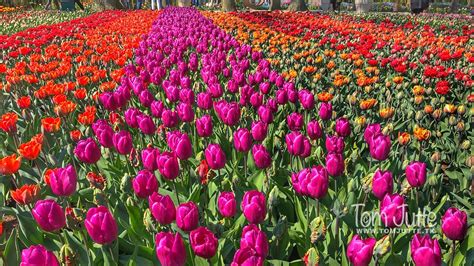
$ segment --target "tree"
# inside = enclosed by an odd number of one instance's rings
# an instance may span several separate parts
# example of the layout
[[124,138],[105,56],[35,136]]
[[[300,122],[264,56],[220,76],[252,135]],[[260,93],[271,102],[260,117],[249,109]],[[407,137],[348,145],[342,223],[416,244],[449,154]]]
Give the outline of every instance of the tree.
[[452,0],[451,2],[450,9],[450,13],[456,13],[458,12],[459,4],[459,0]]
[[288,7],[288,10],[291,11],[307,11],[308,9],[304,0],[292,0]]
[[122,1],[116,0],[95,0],[94,2],[99,8],[100,9],[104,10],[109,9],[123,9],[124,7],[121,2]]
[[222,0],[222,7],[223,11],[228,12],[236,11],[236,7],[235,0]]
[[271,0],[270,9],[270,11],[277,10],[281,9],[281,1],[279,0]]

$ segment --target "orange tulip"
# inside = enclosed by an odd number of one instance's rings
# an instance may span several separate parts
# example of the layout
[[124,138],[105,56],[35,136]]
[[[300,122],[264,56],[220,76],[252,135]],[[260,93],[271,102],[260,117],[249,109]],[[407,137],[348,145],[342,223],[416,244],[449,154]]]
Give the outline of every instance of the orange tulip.
[[26,109],[30,107],[31,103],[31,100],[29,96],[22,96],[24,97],[20,97],[17,101],[18,107],[22,109]]
[[15,190],[10,191],[11,196],[18,204],[22,205],[26,205],[34,202],[38,198],[39,192],[39,186],[37,185],[30,184],[28,185],[24,185],[21,187]]
[[73,141],[76,142],[80,140],[81,136],[81,132],[78,130],[74,130],[70,132],[70,136]]
[[399,131],[398,136],[398,140],[401,145],[405,145],[409,143],[411,138],[410,134],[407,132],[400,133]]
[[41,151],[42,145],[42,144],[37,142],[37,141],[33,139],[28,142],[24,143],[19,146],[18,151],[20,154],[20,155],[29,160],[35,160],[39,155]]
[[333,99],[333,95],[331,93],[327,92],[320,92],[322,93],[318,93],[318,100],[325,102],[331,101]]
[[418,141],[423,141],[428,139],[431,135],[430,131],[421,127],[417,127],[419,126],[415,127],[413,134]]
[[8,113],[6,113],[1,116],[0,121],[0,128],[7,133],[16,131],[16,124],[18,119],[18,115],[12,112]]
[[49,187],[50,184],[50,180],[52,172],[53,174],[54,169],[47,169],[44,174],[43,177],[43,178],[45,182]]
[[41,121],[43,129],[47,132],[57,132],[59,129],[61,124],[61,120],[59,117],[55,118],[51,117],[48,117],[41,120]]
[[5,175],[10,175],[15,173],[19,170],[21,163],[21,156],[19,157],[18,158],[16,154],[12,154],[12,155],[2,158],[0,158],[0,174]]

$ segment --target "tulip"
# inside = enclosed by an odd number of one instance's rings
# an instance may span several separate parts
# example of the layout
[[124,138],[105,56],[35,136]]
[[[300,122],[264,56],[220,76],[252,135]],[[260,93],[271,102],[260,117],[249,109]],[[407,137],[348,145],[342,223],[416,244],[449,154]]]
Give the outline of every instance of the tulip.
[[47,250],[44,246],[40,245],[33,245],[28,248],[22,250],[21,255],[21,261],[20,266],[60,266],[59,262],[57,258],[52,251]]
[[234,134],[233,141],[235,149],[240,152],[247,152],[250,150],[252,142],[251,135],[249,131],[245,128],[239,128]]
[[336,123],[335,130],[338,135],[342,137],[346,137],[350,135],[351,131],[351,127],[349,121],[345,118],[340,118],[336,120]]
[[69,196],[73,194],[76,190],[77,182],[77,175],[75,170],[72,165],[68,165],[67,167],[54,169],[50,175],[49,184],[53,193],[57,196]]
[[195,122],[198,135],[201,137],[207,137],[211,136],[213,132],[213,128],[212,119],[210,115],[207,114],[198,119],[196,119],[196,122]]
[[177,126],[179,122],[179,117],[177,112],[168,109],[164,109],[162,113],[162,121],[164,126],[168,128],[173,128]]
[[390,228],[397,227],[401,226],[406,212],[406,206],[405,201],[403,197],[397,194],[386,194],[383,199],[380,203],[380,217],[382,221],[386,226]]
[[148,199],[150,211],[153,216],[160,224],[165,225],[172,223],[176,217],[176,209],[173,202],[170,197],[171,196],[165,195],[166,196],[161,195],[154,191]]
[[342,154],[331,153],[326,156],[326,167],[327,171],[331,176],[335,177],[339,176],[344,173],[345,166],[344,159],[342,155]]
[[125,130],[121,130],[113,135],[113,143],[115,148],[119,154],[124,155],[128,155],[132,151],[133,145],[132,141],[132,137],[129,131]]
[[321,199],[327,194],[329,182],[327,170],[321,166],[313,166],[309,171],[306,178],[307,183],[305,184],[306,186],[307,195],[315,199]]
[[285,136],[285,140],[287,147],[289,153],[294,156],[300,156],[304,151],[304,140],[305,138],[300,132],[294,131],[293,131]]
[[467,217],[466,212],[453,207],[450,207],[445,213],[442,218],[442,225],[441,227],[442,231],[446,236],[448,238],[455,241],[457,240],[460,241],[464,239],[466,235],[468,227],[467,221]]
[[199,93],[197,96],[197,104],[199,108],[204,110],[208,110],[212,108],[212,98],[211,94],[207,93]]
[[267,135],[267,132],[268,128],[267,124],[262,121],[258,121],[256,122],[252,122],[251,130],[252,136],[254,140],[260,142],[264,140]]
[[237,203],[235,199],[235,196],[233,192],[221,192],[221,193],[218,198],[218,209],[222,216],[228,218],[233,217],[236,213],[236,207]]
[[414,161],[407,166],[405,170],[406,177],[408,181],[409,184],[413,187],[419,187],[424,185],[426,181],[426,176],[427,174],[426,169],[426,165],[424,162],[420,162]]
[[300,157],[305,158],[309,157],[311,155],[311,151],[312,147],[310,142],[306,136],[303,140],[303,151],[300,155]]
[[259,229],[257,225],[253,224],[244,227],[242,232],[242,236],[240,242],[240,249],[250,248],[254,250],[258,255],[264,258],[268,255],[269,245],[266,234]]
[[358,235],[354,235],[348,245],[347,250],[347,256],[350,262],[355,266],[368,266],[371,260],[376,242],[376,239],[372,238],[363,239]]
[[137,121],[139,128],[143,134],[152,135],[156,132],[156,128],[155,124],[150,116],[142,114],[142,115],[137,116]]
[[377,134],[372,137],[372,138],[369,145],[370,154],[375,160],[382,161],[388,158],[391,146],[391,142],[390,137],[382,134]]
[[288,101],[288,95],[285,89],[280,89],[276,91],[276,99],[278,103],[278,104],[282,105],[287,103]]
[[32,203],[34,203],[37,199],[40,193],[40,185],[27,184],[20,187],[15,190],[11,190],[10,193],[12,199],[18,204],[22,205],[26,205]]
[[152,193],[157,191],[159,185],[157,180],[154,174],[148,170],[141,170],[133,180],[132,185],[136,195],[141,198],[146,198],[152,194]]
[[300,90],[298,94],[299,100],[301,104],[305,110],[309,110],[313,109],[315,105],[315,101],[314,96],[312,93],[307,90]]
[[231,266],[263,266],[264,264],[264,258],[263,258],[256,253],[252,248],[248,247],[243,249],[238,249],[234,255],[233,262],[232,260]]
[[326,102],[322,102],[319,111],[319,115],[322,120],[327,120],[331,119],[332,115],[332,107],[331,103]]
[[263,145],[259,144],[252,146],[252,154],[255,164],[259,169],[263,169],[269,167],[271,163],[271,156],[267,150]]
[[160,154],[158,149],[151,147],[147,147],[141,151],[141,160],[144,167],[145,168],[151,171],[154,171],[158,169],[157,162],[157,158]]
[[364,132],[364,139],[370,146],[371,141],[373,136],[378,135],[380,132],[381,134],[381,128],[380,124],[369,124],[366,128]]
[[257,112],[259,117],[264,123],[269,124],[273,122],[273,112],[270,107],[262,105],[262,106],[259,107]]
[[178,232],[174,235],[170,232],[161,232],[156,235],[155,239],[156,245],[156,253],[161,265],[164,266],[181,266],[185,265],[186,259],[186,249],[183,241],[181,236]]
[[35,206],[32,210],[32,214],[41,229],[49,232],[56,231],[62,228],[66,225],[65,215],[64,211],[58,203],[51,199],[46,200],[40,200],[36,202]]
[[306,129],[308,136],[311,140],[315,140],[321,138],[323,133],[321,128],[317,120],[313,120],[309,122],[308,122],[306,126]]
[[429,235],[421,236],[420,234],[416,233],[413,238],[410,244],[411,256],[415,266],[438,266],[442,265],[441,250],[437,239],[431,239]]
[[256,108],[260,107],[263,103],[263,95],[257,92],[254,92],[250,97],[250,103],[252,106],[252,107]]
[[168,180],[172,180],[176,178],[179,174],[179,164],[175,154],[170,152],[162,152],[157,158],[157,166],[160,173],[164,178]]
[[112,137],[114,133],[112,127],[105,121],[107,120],[97,120],[92,126],[92,128],[100,144],[104,147],[109,148],[113,147]]
[[142,113],[136,108],[130,108],[126,110],[124,114],[125,120],[125,121],[130,127],[134,128],[138,128],[138,122],[137,117]]
[[199,227],[191,232],[189,237],[190,239],[190,244],[193,250],[196,255],[206,259],[212,258],[216,253],[218,245],[218,241],[216,237],[208,228],[204,227]]
[[265,197],[263,193],[256,190],[246,191],[241,204],[241,208],[247,220],[251,223],[256,224],[261,223],[265,219],[266,213],[266,202]]
[[112,214],[107,207],[103,206],[97,206],[99,207],[91,208],[88,210],[84,224],[88,233],[93,241],[99,244],[109,244],[117,239],[118,231],[118,227],[116,222]]
[[224,167],[226,162],[226,156],[219,144],[209,144],[205,151],[205,156],[206,160],[211,168],[212,169],[216,170],[220,169]]
[[380,169],[375,172],[375,173],[373,177],[372,186],[372,192],[377,199],[382,200],[386,194],[392,194],[393,190],[393,180],[392,173],[389,171],[381,171]]
[[332,136],[327,136],[325,141],[325,145],[328,153],[337,153],[342,154],[344,150],[345,145],[344,140],[342,137]]
[[161,118],[163,110],[164,110],[164,105],[162,101],[153,101],[151,104],[150,108],[151,112],[152,115],[157,118]]
[[151,104],[155,99],[154,97],[149,90],[145,89],[146,90],[141,91],[138,97],[139,100],[142,105],[148,108],[152,105]]
[[194,113],[192,105],[188,103],[180,103],[179,105],[178,103],[177,109],[178,115],[181,121],[186,122],[192,122],[194,119]]
[[300,131],[303,126],[304,122],[303,115],[302,115],[298,113],[290,113],[292,114],[288,115],[286,120],[287,122],[288,128],[292,131]]
[[199,219],[199,213],[197,205],[193,202],[187,202],[180,205],[179,205],[176,211],[176,223],[178,227],[184,231],[188,232],[193,230],[197,228],[198,227]]
[[77,158],[82,162],[89,164],[93,164],[97,162],[101,157],[101,152],[98,146],[95,141],[91,138],[86,138],[88,139],[81,140],[78,142],[75,148],[74,152]]
[[168,145],[171,149],[177,156],[178,158],[182,160],[186,160],[192,156],[192,145],[188,135],[186,133],[182,133],[178,131],[176,131],[168,133],[167,138]]

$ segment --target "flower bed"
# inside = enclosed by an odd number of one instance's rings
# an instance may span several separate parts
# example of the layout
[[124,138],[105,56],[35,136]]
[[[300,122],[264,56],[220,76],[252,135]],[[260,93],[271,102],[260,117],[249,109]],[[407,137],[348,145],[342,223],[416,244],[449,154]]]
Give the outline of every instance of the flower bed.
[[2,257],[7,265],[42,263],[46,265],[72,264],[207,265],[309,265],[428,264],[468,264],[468,252],[474,246],[472,226],[468,222],[473,161],[472,152],[472,70],[471,27],[459,25],[453,29],[430,28],[429,24],[411,24],[401,21],[370,21],[350,16],[324,16],[307,13],[203,13],[191,8],[168,8],[163,11],[103,12],[70,22],[35,28],[4,38],[7,60],[0,65],[2,115],[0,119],[0,180]]

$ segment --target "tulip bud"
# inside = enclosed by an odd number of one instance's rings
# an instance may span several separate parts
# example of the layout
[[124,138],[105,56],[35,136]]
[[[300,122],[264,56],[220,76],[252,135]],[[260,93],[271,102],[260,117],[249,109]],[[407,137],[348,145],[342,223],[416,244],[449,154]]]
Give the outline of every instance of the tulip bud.
[[98,189],[94,189],[93,192],[93,200],[94,204],[99,205],[106,205],[108,203],[108,199],[102,190]]
[[457,122],[457,118],[453,115],[451,115],[448,120],[448,123],[452,126],[454,126]]
[[121,177],[120,187],[121,191],[130,191],[132,189],[131,182],[131,178],[129,174],[127,173],[126,172],[122,178]]
[[374,255],[378,256],[380,258],[384,256],[386,254],[391,250],[391,244],[390,235],[386,235],[377,241],[374,248]]
[[464,122],[463,121],[459,121],[456,126],[456,128],[459,132],[463,132],[465,128]]
[[417,111],[415,117],[416,120],[418,121],[422,119],[423,117],[423,113],[421,111]]
[[76,252],[74,252],[68,244],[65,244],[61,247],[60,252],[60,260],[62,264],[68,266],[77,265],[76,262]]
[[272,209],[278,205],[278,198],[279,190],[277,186],[274,186],[272,190],[270,192],[268,198],[269,208]]
[[154,222],[152,216],[150,209],[146,209],[143,216],[143,224],[145,225],[145,229],[149,232],[154,232],[155,230]]
[[461,116],[462,116],[466,113],[466,109],[465,105],[459,105],[457,109],[457,113]]
[[316,248],[312,247],[306,252],[304,257],[303,259],[305,266],[317,266],[319,265],[319,261],[320,259],[319,254]]
[[433,153],[431,157],[431,161],[436,164],[441,158],[441,153],[437,151]]
[[324,241],[327,230],[326,226],[322,217],[317,217],[310,223],[311,237],[311,242],[314,244],[319,241]]

